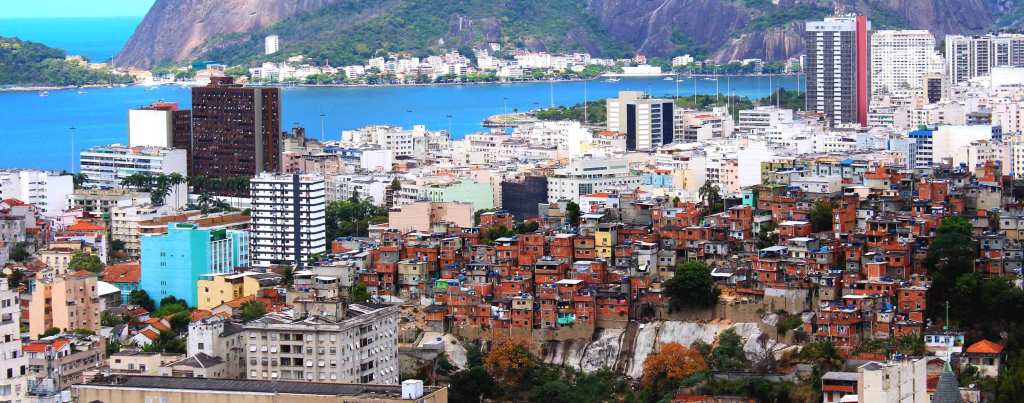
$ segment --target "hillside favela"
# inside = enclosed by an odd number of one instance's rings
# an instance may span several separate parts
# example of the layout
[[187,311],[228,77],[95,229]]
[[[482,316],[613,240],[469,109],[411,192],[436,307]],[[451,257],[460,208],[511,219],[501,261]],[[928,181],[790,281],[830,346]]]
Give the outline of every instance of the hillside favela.
[[762,0],[46,0],[5,2],[0,27],[0,403],[668,403],[1024,403],[1024,0],[892,0],[887,2]]

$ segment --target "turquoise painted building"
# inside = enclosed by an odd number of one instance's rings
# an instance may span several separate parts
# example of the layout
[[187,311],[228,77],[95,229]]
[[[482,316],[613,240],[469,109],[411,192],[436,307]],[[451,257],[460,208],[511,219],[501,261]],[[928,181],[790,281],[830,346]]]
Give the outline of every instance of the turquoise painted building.
[[141,240],[141,272],[140,287],[156,302],[170,295],[186,300],[190,306],[196,306],[198,298],[196,284],[202,274],[233,272],[236,267],[249,266],[248,233],[244,231],[217,229],[202,229],[192,223],[170,223],[167,234],[143,236]]
[[486,182],[479,182],[468,180],[464,180],[442,186],[432,186],[428,188],[429,200],[436,202],[467,202],[472,204],[474,210],[486,209],[490,209],[494,208],[494,193],[490,184]]

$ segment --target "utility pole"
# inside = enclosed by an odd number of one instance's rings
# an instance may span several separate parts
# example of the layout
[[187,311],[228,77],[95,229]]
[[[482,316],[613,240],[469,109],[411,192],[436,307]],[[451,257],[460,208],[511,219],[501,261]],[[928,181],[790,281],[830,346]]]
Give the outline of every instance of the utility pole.
[[325,122],[326,114],[322,112],[319,116],[320,116],[321,124],[321,142],[322,144],[325,140]]
[[549,78],[549,106],[550,108],[554,108],[554,104],[553,85],[553,80]]
[[74,139],[76,127],[72,126],[69,128],[70,140],[70,171],[73,175],[75,172],[75,150]]
[[584,80],[584,93],[583,114],[583,124],[586,125],[587,121],[588,107],[587,80]]
[[949,330],[949,310],[950,304],[948,300],[946,300],[945,303],[945,320],[943,328],[944,332]]

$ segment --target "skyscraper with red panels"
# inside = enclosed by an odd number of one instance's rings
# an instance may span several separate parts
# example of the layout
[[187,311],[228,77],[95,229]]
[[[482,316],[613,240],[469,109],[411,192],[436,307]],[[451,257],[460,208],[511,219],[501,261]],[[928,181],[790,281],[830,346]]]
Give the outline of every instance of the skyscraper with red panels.
[[867,126],[870,81],[869,70],[869,49],[868,34],[870,30],[870,22],[863,16],[842,16],[827,18],[821,21],[810,21],[806,23],[805,42],[807,50],[804,68],[807,79],[807,89],[806,106],[807,110],[820,112],[827,116],[831,125],[856,124]]
[[251,177],[261,172],[277,172],[280,167],[280,94],[277,88],[246,87],[234,83],[230,77],[214,77],[208,86],[192,88],[192,119],[189,175],[194,176],[219,177],[242,176]]

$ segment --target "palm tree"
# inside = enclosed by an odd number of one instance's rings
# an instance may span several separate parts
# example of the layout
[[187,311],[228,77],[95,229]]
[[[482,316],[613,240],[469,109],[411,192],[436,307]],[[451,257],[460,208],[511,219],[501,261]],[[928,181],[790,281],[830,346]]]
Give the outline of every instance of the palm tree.
[[713,212],[715,205],[720,198],[719,190],[717,186],[710,181],[706,181],[705,184],[700,187],[698,191],[700,199],[704,207],[709,213]]

